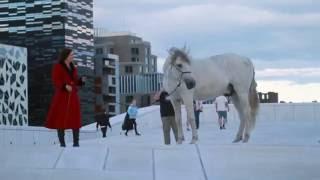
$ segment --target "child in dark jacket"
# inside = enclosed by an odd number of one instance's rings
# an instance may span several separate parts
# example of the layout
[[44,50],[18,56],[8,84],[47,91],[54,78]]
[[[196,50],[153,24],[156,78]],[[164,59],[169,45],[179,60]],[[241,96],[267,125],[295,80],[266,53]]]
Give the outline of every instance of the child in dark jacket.
[[98,113],[100,114],[96,114],[95,117],[97,124],[97,129],[100,126],[102,134],[103,139],[104,138],[106,137],[107,129],[108,127],[112,129],[109,119],[109,117],[107,113]]

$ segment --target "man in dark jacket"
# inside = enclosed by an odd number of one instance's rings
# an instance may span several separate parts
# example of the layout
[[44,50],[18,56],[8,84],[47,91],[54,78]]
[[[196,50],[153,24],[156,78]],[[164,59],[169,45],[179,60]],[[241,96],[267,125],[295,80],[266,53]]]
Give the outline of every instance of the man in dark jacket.
[[175,113],[172,105],[169,99],[166,98],[170,95],[165,91],[163,91],[160,93],[160,97],[155,97],[156,100],[160,102],[160,112],[161,118],[163,125],[164,143],[167,145],[171,144],[170,143],[170,131],[172,128],[175,138],[176,142],[177,141],[178,135],[177,125],[175,119]]

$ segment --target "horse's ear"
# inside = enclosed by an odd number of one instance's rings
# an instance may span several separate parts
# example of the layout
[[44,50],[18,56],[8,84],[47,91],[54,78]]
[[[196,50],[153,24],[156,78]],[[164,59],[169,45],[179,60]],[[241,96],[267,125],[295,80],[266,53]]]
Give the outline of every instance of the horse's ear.
[[187,44],[185,43],[181,50],[184,52],[187,52]]
[[190,53],[190,47],[189,49],[187,45],[186,42],[181,50],[187,55],[191,54]]
[[171,47],[168,51],[168,52],[171,56],[175,54],[173,53],[178,49],[175,47]]

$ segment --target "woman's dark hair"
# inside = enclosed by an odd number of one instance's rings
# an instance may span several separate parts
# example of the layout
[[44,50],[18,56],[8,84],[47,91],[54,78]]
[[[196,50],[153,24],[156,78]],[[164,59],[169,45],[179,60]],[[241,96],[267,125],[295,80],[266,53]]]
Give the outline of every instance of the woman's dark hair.
[[66,48],[64,48],[60,53],[59,57],[58,61],[59,59],[59,63],[64,63],[65,61],[68,57],[72,51],[72,49]]

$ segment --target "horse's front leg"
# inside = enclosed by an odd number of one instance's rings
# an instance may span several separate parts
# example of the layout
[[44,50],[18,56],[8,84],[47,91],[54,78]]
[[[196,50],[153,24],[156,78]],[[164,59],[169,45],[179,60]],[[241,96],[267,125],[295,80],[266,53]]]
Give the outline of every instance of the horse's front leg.
[[198,139],[198,133],[196,128],[195,117],[194,109],[193,104],[193,98],[186,98],[188,99],[184,99],[185,104],[187,113],[187,122],[188,120],[191,126],[192,132],[192,139],[190,143],[193,144],[195,144]]
[[182,126],[181,109],[181,102],[178,100],[173,100],[171,101],[174,108],[175,114],[175,119],[177,124],[178,136],[177,144],[182,144],[182,143],[184,139],[183,129]]

